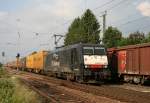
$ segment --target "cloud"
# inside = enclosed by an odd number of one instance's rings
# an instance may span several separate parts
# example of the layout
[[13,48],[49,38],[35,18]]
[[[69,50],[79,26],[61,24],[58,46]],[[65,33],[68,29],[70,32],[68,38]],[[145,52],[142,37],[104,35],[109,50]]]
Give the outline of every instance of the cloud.
[[64,0],[66,1],[62,0],[58,0],[60,1],[56,4],[55,9],[53,13],[57,15],[57,16],[66,17],[73,17],[71,16],[75,15],[76,10],[75,9],[73,4],[71,0]]
[[[43,2],[41,0],[37,0],[39,1],[35,3],[29,7],[25,9],[20,12],[19,12],[14,15],[18,18],[20,18],[20,25],[22,29],[28,29],[30,31],[37,31],[41,32],[54,31],[60,32],[58,30],[58,25],[61,28],[65,28],[59,24],[61,24],[68,20],[69,20],[78,15],[78,12],[75,7],[75,2],[71,0],[53,0],[50,2],[47,1]],[[57,29],[52,29],[50,28],[55,28],[53,27],[57,27]]]
[[0,11],[0,20],[3,20],[8,14],[8,12]]
[[137,7],[137,8],[141,13],[143,16],[150,16],[150,2],[145,1],[145,2],[140,3]]
[[[76,5],[79,3],[73,0],[33,0],[32,3],[27,5],[26,7],[20,8],[19,7],[17,11],[10,12],[0,11],[0,35],[1,41],[4,45],[0,47],[1,48],[0,53],[1,51],[1,50],[8,51],[12,51],[12,52],[8,54],[15,58],[15,56],[18,51],[21,53],[21,57],[28,54],[35,50],[44,49],[53,49],[54,45],[54,38],[51,36],[55,33],[62,33],[66,32],[68,27],[65,25],[60,25],[71,19],[79,15],[78,8],[77,10]],[[18,47],[19,43],[18,38],[18,30],[21,34],[20,47]],[[6,42],[9,42],[13,44],[16,44],[16,46],[12,45],[7,45],[8,43]],[[35,35],[35,32],[37,32],[41,35],[37,36]],[[51,44],[49,45],[41,46],[41,44]],[[63,39],[60,43],[61,46],[63,42]],[[5,47],[7,46],[8,48]]]

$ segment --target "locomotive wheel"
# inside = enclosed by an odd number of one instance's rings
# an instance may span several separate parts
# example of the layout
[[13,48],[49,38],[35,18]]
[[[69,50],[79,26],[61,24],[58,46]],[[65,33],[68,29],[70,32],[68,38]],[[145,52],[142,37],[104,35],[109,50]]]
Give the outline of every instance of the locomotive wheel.
[[75,81],[81,84],[83,83],[83,80],[81,80],[80,76],[75,76]]

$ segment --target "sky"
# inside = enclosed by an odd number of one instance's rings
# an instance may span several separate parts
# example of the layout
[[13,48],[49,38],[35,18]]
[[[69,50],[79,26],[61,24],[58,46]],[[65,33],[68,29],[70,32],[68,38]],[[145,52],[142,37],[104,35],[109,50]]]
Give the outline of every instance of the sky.
[[[104,13],[104,11],[107,11],[106,22],[106,26],[113,26],[118,28],[122,33],[123,31],[123,36],[128,36],[129,33],[137,31],[145,32],[146,33],[150,31],[150,0],[0,0],[0,54],[5,51],[5,57],[0,56],[0,62],[5,62],[9,61],[14,60],[17,53],[20,53],[21,57],[23,57],[35,51],[44,50],[53,50],[55,46],[54,43],[54,39],[53,34],[59,34],[64,35],[67,31],[69,26],[74,18],[82,16],[86,9],[91,9],[96,16],[102,28],[102,16]],[[59,41],[59,45],[63,45],[63,38]]]

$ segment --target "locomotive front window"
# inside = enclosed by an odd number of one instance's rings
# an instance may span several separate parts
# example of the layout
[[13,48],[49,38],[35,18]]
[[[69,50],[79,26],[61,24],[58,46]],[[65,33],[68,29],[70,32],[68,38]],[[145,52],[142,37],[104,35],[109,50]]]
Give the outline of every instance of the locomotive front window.
[[101,47],[95,47],[94,54],[97,55],[106,55],[105,49]]
[[83,54],[86,55],[93,55],[94,51],[94,48],[92,47],[83,47]]

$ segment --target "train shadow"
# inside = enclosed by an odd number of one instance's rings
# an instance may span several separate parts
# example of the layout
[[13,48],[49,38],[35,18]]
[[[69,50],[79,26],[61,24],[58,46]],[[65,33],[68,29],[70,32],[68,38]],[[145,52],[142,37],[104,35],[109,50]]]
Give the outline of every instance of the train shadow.
[[111,80],[113,81],[109,80],[111,81],[106,81],[102,84],[105,85],[122,85],[127,83],[130,84],[137,85],[146,86],[150,86],[150,81],[145,81],[144,84],[139,84],[131,82],[127,82],[121,81],[117,80],[119,81],[115,81]]
[[150,86],[150,79],[149,81],[144,81],[146,82],[142,85],[146,86]]

